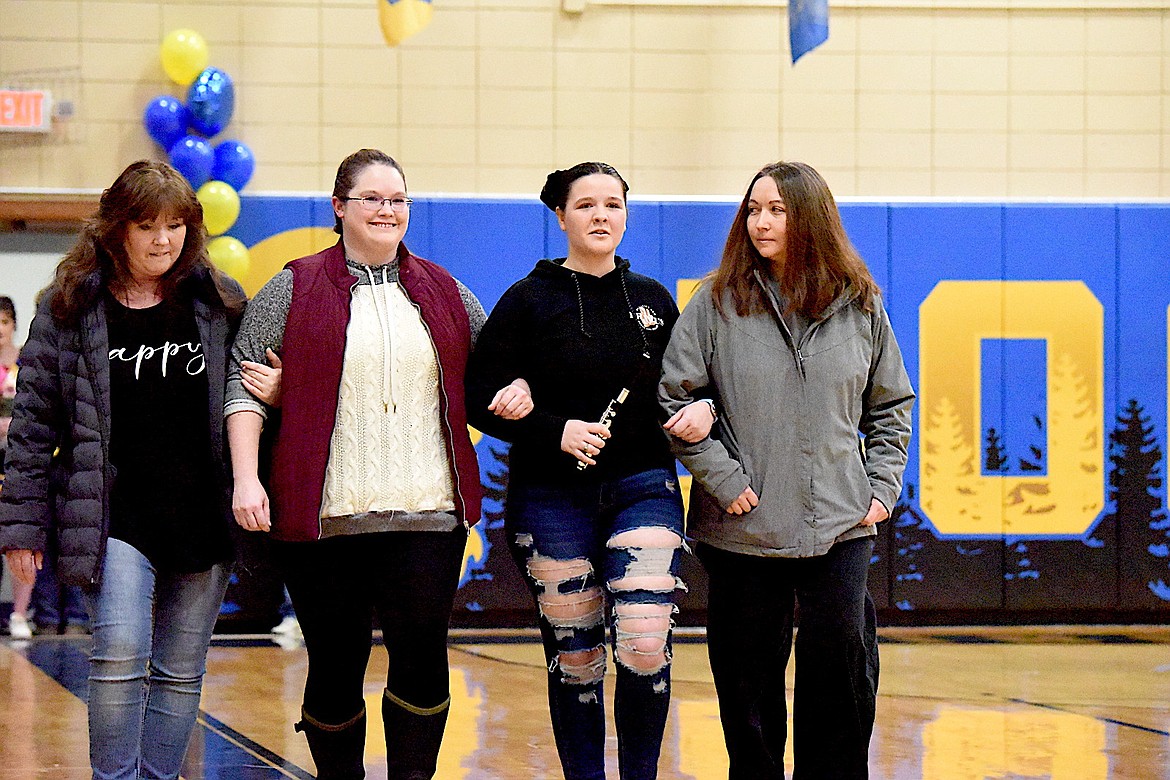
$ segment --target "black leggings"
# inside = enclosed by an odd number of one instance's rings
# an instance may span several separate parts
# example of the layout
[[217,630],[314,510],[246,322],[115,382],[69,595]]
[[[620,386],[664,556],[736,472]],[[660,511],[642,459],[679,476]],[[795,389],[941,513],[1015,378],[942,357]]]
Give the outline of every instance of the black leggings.
[[275,542],[273,548],[304,636],[309,661],[303,709],[318,721],[328,724],[345,723],[363,711],[363,683],[372,645],[372,617],[376,612],[390,660],[386,688],[402,701],[423,709],[438,706],[449,698],[447,631],[468,533],[461,527],[449,532],[389,532],[336,537],[314,542]]

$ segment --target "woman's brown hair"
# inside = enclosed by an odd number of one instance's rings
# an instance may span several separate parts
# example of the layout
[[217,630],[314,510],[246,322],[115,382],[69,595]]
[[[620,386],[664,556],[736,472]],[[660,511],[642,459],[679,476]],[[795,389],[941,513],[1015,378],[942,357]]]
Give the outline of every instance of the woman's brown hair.
[[773,274],[771,263],[756,250],[747,229],[747,216],[752,189],[760,178],[768,175],[775,181],[786,210],[784,262],[778,284],[789,309],[812,319],[818,318],[836,298],[850,288],[859,304],[866,312],[872,309],[872,300],[880,291],[864,262],[852,245],[844,229],[835,201],[827,184],[817,171],[807,164],[796,162],[778,162],[762,168],[752,179],[732,223],[719,266],[710,276],[714,303],[724,317],[724,295],[729,292],[738,317],[766,311],[763,292],[755,278],[756,270],[762,275]]
[[202,206],[191,186],[179,172],[165,162],[140,160],[127,167],[101,196],[97,213],[84,226],[77,242],[58,265],[52,283],[47,291],[53,316],[60,321],[75,322],[103,285],[116,295],[128,289],[132,283],[125,243],[128,228],[135,223],[151,221],[161,216],[182,220],[187,227],[182,253],[161,280],[160,294],[164,300],[171,299],[180,285],[202,268],[214,283],[221,301],[229,312],[236,313],[243,308],[244,300],[225,286],[223,273],[214,268],[208,256]]

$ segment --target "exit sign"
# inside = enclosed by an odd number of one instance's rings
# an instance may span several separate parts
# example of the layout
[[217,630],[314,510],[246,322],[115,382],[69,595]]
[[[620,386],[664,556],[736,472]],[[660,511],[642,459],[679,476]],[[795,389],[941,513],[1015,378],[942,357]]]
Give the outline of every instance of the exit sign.
[[0,89],[0,131],[9,132],[49,132],[51,128],[51,111],[52,103],[51,94],[45,90],[20,90]]

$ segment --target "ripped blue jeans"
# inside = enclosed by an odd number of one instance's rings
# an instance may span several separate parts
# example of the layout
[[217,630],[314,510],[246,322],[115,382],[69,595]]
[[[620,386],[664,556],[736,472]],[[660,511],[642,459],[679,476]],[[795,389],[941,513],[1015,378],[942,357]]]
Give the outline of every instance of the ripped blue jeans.
[[658,468],[615,480],[569,486],[529,484],[514,478],[508,492],[506,524],[511,551],[536,600],[548,671],[548,697],[554,736],[566,780],[604,780],[605,727],[603,682],[607,661],[607,629],[616,664],[615,715],[621,780],[655,779],[670,697],[670,635],[674,614],[673,592],[683,584],[676,578],[682,547],[682,502],[674,472]]

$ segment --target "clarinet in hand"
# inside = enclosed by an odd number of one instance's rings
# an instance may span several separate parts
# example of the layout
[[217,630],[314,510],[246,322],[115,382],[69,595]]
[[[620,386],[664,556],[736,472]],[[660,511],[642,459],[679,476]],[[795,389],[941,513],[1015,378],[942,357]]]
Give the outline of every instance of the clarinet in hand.
[[[617,412],[619,406],[627,399],[629,392],[627,388],[622,388],[618,395],[610,401],[598,422],[608,430],[611,428],[612,422]],[[583,461],[577,461],[577,470],[583,471],[590,465]]]

